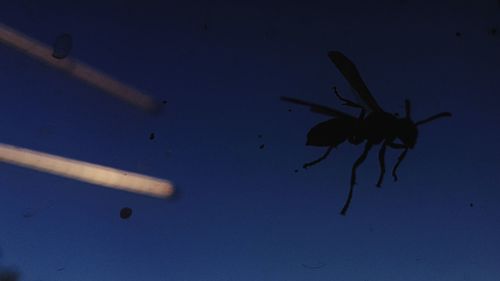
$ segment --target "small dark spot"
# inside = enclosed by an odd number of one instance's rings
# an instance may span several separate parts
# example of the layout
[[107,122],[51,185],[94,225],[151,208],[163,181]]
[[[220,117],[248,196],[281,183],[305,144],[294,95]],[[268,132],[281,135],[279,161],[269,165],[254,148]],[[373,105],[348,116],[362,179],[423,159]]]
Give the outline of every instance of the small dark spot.
[[462,33],[461,32],[457,32],[454,34],[458,37],[461,37],[462,35]]
[[275,32],[271,31],[266,31],[264,34],[264,36],[266,40],[270,40],[274,39],[275,35]]
[[289,107],[288,112],[292,112],[292,108],[291,110]]
[[469,204],[470,207],[474,207],[474,204],[472,203]]
[[63,59],[67,57],[69,55],[72,48],[73,43],[71,35],[67,33],[64,33],[59,36],[56,39],[53,45],[53,51],[52,56],[57,59]]
[[154,140],[155,138],[155,134],[154,133],[150,133],[149,138],[150,140]]
[[208,25],[205,23],[203,26],[204,30],[207,31],[208,31]]
[[162,101],[163,104],[167,104],[167,101],[165,100]]
[[120,210],[120,218],[125,219],[127,219],[131,217],[132,213],[132,209],[128,207],[125,207]]
[[317,270],[322,268],[327,265],[326,264],[321,262],[318,263],[313,265],[303,264],[301,265],[305,268],[313,270]]
[[497,32],[497,29],[495,28],[491,28],[490,30],[490,34],[493,36],[495,36]]
[[65,267],[61,267],[57,269],[58,272],[62,271],[66,268]]
[[262,138],[262,134],[258,134],[257,136],[258,138]]
[[298,173],[298,171],[300,170],[296,169],[295,168],[294,173]]
[[26,218],[31,218],[35,216],[36,214],[35,210],[31,209],[26,209],[23,213],[23,217]]
[[262,144],[259,146],[259,149],[263,149],[265,146],[266,145]]

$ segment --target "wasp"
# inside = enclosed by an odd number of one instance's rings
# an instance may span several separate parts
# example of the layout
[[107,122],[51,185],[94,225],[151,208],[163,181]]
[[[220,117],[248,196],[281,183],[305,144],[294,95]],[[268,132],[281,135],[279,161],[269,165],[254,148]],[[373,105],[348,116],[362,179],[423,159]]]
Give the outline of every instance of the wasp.
[[400,118],[398,114],[392,114],[383,110],[370,93],[354,63],[339,51],[329,51],[328,55],[330,59],[336,66],[352,88],[359,97],[362,102],[355,102],[342,97],[334,86],[336,96],[347,106],[362,109],[357,117],[333,108],[294,98],[282,96],[281,100],[308,107],[313,112],[328,116],[333,118],[315,125],[307,134],[306,146],[327,147],[326,151],[320,158],[304,164],[302,168],[308,168],[326,159],[334,148],[347,141],[355,146],[364,143],[364,150],[354,163],[352,167],[349,193],[340,214],[345,216],[352,200],[354,187],[356,183],[356,170],[364,161],[374,145],[380,145],[378,156],[380,169],[380,173],[376,186],[381,187],[386,172],[385,161],[385,155],[387,147],[402,150],[392,170],[394,181],[398,181],[397,170],[409,150],[414,148],[417,140],[419,126],[444,117],[450,117],[452,113],[446,112],[439,113],[414,123],[411,114],[411,104],[409,100],[405,99],[405,116]]

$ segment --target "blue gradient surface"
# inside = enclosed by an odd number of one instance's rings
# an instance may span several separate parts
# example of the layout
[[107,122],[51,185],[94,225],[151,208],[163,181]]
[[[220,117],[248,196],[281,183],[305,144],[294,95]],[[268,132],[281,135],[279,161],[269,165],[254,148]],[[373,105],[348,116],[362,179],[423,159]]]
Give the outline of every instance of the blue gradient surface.
[[[0,163],[0,266],[18,269],[22,280],[141,280],[156,281],[345,280],[349,281],[386,280],[465,280],[486,281],[499,279],[500,250],[500,135],[498,131],[500,92],[500,34],[491,31],[500,26],[500,7],[498,1],[330,1],[303,3],[284,1],[241,2],[235,1],[146,1],[141,4],[123,1],[88,1],[84,3],[24,0],[1,3],[0,22],[49,45],[62,33],[72,34],[72,56],[167,103],[159,115],[145,113],[9,47],[0,44],[0,142],[173,180],[181,194],[176,201],[166,201],[112,190]],[[455,116],[422,126],[418,142],[399,169],[400,180],[394,184],[388,175],[382,189],[375,188],[379,167],[375,149],[358,171],[358,185],[347,217],[338,215],[348,191],[351,167],[363,146],[340,145],[325,162],[304,171],[301,165],[322,155],[323,149],[304,146],[308,129],[327,118],[278,100],[284,95],[342,108],[330,88],[335,85],[346,97],[355,98],[344,78],[326,56],[329,50],[340,50],[356,64],[378,103],[389,112],[404,113],[404,98],[411,99],[414,119],[418,120],[442,111],[451,111]],[[390,150],[386,156],[388,168],[394,164],[399,152]],[[120,208],[130,207],[134,214],[127,220],[120,219]]]

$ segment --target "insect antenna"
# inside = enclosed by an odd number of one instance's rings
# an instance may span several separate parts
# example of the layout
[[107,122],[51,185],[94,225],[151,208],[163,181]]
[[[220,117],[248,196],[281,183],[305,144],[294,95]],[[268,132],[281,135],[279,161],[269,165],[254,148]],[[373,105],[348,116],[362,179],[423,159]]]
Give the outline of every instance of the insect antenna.
[[332,88],[334,91],[334,92],[338,99],[342,101],[344,105],[356,108],[364,109],[364,107],[359,104],[356,103],[341,96],[336,87],[335,86]]
[[409,99],[406,99],[405,102],[405,111],[406,117],[407,119],[411,119],[411,104]]
[[437,119],[444,117],[450,117],[453,115],[449,112],[444,112],[437,114],[422,120],[415,123],[418,126],[423,124],[428,123]]

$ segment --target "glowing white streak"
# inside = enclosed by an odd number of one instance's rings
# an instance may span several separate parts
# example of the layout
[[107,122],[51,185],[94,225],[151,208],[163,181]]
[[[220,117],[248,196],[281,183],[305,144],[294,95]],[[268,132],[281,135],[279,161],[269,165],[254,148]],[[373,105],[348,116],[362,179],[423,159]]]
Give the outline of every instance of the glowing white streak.
[[57,175],[90,183],[107,187],[158,197],[167,197],[172,195],[175,190],[169,181],[148,176],[116,169],[108,167],[70,159],[22,148],[17,147],[0,143],[0,161]]
[[148,96],[136,89],[126,85],[114,79],[107,75],[96,70],[85,64],[71,58],[57,59],[52,56],[52,49],[46,45],[16,31],[0,22],[0,41],[21,51],[35,58],[67,73],[114,96],[150,112],[158,109],[158,103]]

